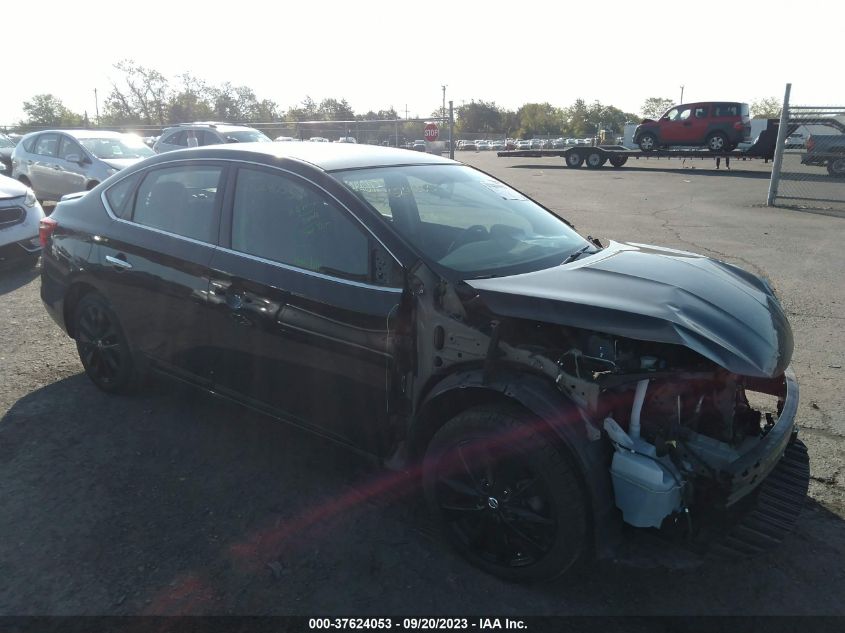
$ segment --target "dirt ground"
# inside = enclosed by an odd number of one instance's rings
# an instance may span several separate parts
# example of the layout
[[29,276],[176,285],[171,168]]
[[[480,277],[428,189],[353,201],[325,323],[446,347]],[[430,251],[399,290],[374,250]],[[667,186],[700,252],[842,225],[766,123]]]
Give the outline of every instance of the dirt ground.
[[845,499],[842,470],[845,376],[844,216],[764,207],[768,165],[735,162],[731,172],[713,170],[713,161],[635,161],[620,170],[566,170],[559,159],[503,159],[490,152],[458,156],[507,181],[573,221],[582,234],[683,248],[731,261],[770,279],[783,301],[795,333],[794,367],[801,385],[799,421],[813,461],[810,495],[795,532],[777,550],[748,562],[664,565],[647,555],[637,564],[609,561],[594,564],[570,579],[540,586],[512,586],[473,569],[437,542],[416,495],[393,475],[334,445],[180,385],[159,379],[140,395],[120,398],[99,393],[82,373],[73,347],[40,306],[38,270],[0,275],[0,604],[0,614],[424,614],[548,615],[553,614],[845,614]]

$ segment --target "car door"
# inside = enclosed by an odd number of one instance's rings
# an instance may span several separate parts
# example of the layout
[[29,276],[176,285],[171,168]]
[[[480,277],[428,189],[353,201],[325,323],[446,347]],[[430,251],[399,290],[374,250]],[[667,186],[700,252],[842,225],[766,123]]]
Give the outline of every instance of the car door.
[[212,326],[217,353],[213,374],[215,388],[372,453],[384,445],[389,387],[392,365],[392,327],[402,290],[378,281],[375,271],[398,265],[354,216],[326,192],[302,177],[276,169],[241,165],[232,176],[233,189],[223,217],[221,248],[213,255],[209,299],[213,307]]
[[62,134],[60,140],[57,165],[57,184],[58,188],[56,192],[62,194],[84,191],[86,186],[86,170],[90,168],[91,163],[90,159],[80,144],[69,136]]
[[690,124],[689,129],[689,142],[692,144],[699,144],[704,142],[707,136],[710,119],[709,118],[709,106],[705,105],[698,105],[692,108],[692,115],[689,120]]
[[172,372],[202,379],[208,377],[210,370],[207,316],[208,266],[216,247],[223,187],[227,166],[219,161],[182,161],[173,165],[164,164],[130,175],[108,189],[104,196],[114,220],[108,232],[98,237],[99,257],[99,278],[110,301],[114,307],[133,347],[147,358]]
[[683,144],[691,142],[691,136],[690,132],[692,125],[690,119],[692,114],[692,110],[690,106],[680,106],[671,110],[661,121],[660,131],[661,141],[670,144]]
[[28,158],[28,170],[32,186],[40,198],[55,198],[59,190],[58,158],[59,138],[58,133],[43,133],[36,140],[32,154]]

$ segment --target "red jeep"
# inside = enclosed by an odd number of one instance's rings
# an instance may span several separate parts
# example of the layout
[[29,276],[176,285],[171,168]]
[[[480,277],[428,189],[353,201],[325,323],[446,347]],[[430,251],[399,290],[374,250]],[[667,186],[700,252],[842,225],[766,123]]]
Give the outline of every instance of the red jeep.
[[751,130],[748,104],[736,102],[699,102],[673,106],[657,120],[645,119],[635,130],[634,141],[643,152],[649,152],[661,147],[672,146],[705,146],[713,152],[729,151],[735,148],[739,143],[749,139]]

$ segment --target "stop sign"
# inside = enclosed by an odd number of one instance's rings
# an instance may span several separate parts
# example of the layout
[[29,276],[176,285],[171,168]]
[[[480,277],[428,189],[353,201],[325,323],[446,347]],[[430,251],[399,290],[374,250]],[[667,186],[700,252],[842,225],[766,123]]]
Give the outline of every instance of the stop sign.
[[439,129],[435,123],[430,123],[425,126],[424,131],[424,138],[427,142],[431,142],[436,141],[439,135]]

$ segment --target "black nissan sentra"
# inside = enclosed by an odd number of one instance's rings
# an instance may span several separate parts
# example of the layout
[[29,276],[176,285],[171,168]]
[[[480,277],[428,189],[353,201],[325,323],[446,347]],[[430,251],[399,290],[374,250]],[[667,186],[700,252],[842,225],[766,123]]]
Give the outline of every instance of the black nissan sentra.
[[42,223],[42,299],[53,318],[76,342],[85,372],[101,390],[118,393],[139,387],[150,370],[164,373],[377,456],[388,467],[419,475],[427,501],[449,540],[472,564],[513,580],[549,579],[592,557],[608,557],[633,528],[652,532],[666,545],[734,556],[752,554],[780,541],[793,526],[808,486],[808,457],[794,424],[799,390],[789,366],[794,341],[785,315],[768,282],[731,265],[685,251],[584,238],[567,222],[501,181],[460,163],[421,153],[352,144],[287,143],[221,146],[170,152],[130,166],[89,192],[67,196]]

